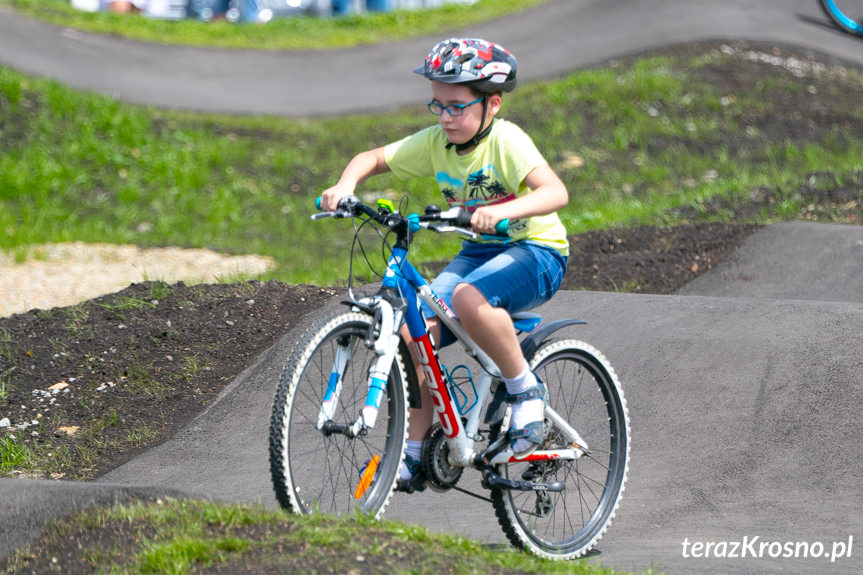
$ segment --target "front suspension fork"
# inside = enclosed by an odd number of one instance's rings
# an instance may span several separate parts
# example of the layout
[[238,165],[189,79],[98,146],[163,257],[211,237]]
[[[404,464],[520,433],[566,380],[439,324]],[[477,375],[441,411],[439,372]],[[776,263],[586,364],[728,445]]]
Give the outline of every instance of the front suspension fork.
[[[359,416],[350,429],[350,434],[355,437],[364,434],[375,426],[387,386],[387,382],[395,360],[400,338],[399,331],[403,312],[394,310],[392,304],[384,299],[378,299],[375,303],[375,313],[370,332],[366,338],[366,345],[372,347],[377,357],[369,372],[368,380],[369,388],[365,404],[361,410]],[[374,337],[374,330],[380,324],[379,336]]]

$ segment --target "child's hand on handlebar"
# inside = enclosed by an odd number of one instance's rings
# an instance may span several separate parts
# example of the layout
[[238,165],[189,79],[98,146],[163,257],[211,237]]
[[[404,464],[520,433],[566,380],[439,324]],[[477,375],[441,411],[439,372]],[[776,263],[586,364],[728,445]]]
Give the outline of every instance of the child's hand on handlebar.
[[477,208],[472,214],[470,223],[472,229],[476,232],[483,234],[495,234],[499,232],[494,227],[504,219],[496,215],[494,207],[490,206]]
[[324,191],[321,195],[320,209],[323,211],[334,211],[338,208],[338,204],[340,200],[355,193],[354,187],[346,184],[338,184]]

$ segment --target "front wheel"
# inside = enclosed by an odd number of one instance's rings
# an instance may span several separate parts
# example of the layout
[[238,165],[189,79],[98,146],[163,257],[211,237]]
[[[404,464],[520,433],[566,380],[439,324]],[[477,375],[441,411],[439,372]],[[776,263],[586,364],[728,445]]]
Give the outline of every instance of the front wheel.
[[863,0],[821,0],[820,5],[829,18],[844,31],[858,36],[863,35],[863,23]]
[[[565,482],[565,490],[560,492],[538,491],[492,490],[492,500],[498,520],[509,541],[517,547],[550,559],[571,559],[584,555],[594,546],[609,526],[621,499],[627,474],[630,443],[629,416],[622,390],[613,369],[598,350],[580,341],[564,340],[543,344],[530,361],[531,367],[546,385],[549,406],[578,431],[589,447],[590,455],[574,460],[554,460],[539,462],[508,463],[497,466],[496,471],[502,477],[539,483]],[[540,449],[547,450],[569,447],[558,429],[551,426]]]
[[[407,410],[404,368],[398,352],[392,366],[374,428],[354,436],[346,431],[358,418],[367,399],[369,371],[378,356],[364,344],[373,327],[369,315],[347,311],[322,316],[301,336],[285,367],[275,395],[270,427],[269,447],[271,476],[276,498],[282,507],[301,514],[319,512],[341,515],[357,511],[378,517],[389,501],[394,489],[407,435]],[[325,396],[329,407],[323,411]]]

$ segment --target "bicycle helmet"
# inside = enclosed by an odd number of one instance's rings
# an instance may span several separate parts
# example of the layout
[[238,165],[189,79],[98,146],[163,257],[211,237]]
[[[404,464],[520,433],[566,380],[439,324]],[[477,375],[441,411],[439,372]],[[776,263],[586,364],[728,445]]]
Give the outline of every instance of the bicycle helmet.
[[517,59],[501,46],[481,39],[473,38],[451,38],[435,45],[429,53],[423,65],[413,71],[429,79],[452,84],[467,84],[472,88],[482,93],[511,92],[516,86]]
[[[463,84],[483,95],[482,104],[482,118],[486,117],[489,94],[512,91],[516,86],[517,61],[514,56],[501,46],[481,39],[473,38],[451,38],[435,45],[427,56],[423,65],[414,69],[414,73],[421,75],[429,79],[451,84]],[[490,133],[494,120],[483,129],[482,123],[476,134],[466,142],[458,144],[448,143],[445,148],[455,147],[457,151],[466,150],[478,144]]]

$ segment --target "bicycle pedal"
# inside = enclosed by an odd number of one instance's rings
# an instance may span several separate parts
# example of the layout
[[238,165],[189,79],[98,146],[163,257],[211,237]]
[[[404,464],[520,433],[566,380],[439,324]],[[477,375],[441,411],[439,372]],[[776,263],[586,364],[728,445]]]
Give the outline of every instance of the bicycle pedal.
[[427,484],[425,477],[420,474],[416,474],[408,480],[398,479],[396,483],[396,487],[395,491],[409,494],[425,491]]

